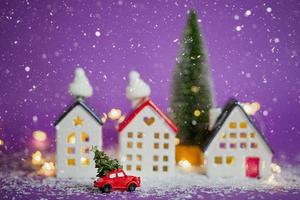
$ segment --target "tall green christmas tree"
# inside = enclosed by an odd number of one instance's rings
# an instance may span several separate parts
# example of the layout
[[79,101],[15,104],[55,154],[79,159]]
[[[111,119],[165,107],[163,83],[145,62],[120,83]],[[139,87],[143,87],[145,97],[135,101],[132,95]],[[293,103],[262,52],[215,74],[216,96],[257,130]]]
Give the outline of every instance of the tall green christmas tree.
[[179,129],[179,135],[180,143],[187,145],[203,144],[204,141],[208,132],[209,110],[213,105],[213,95],[211,87],[211,80],[205,52],[201,38],[202,36],[199,27],[197,14],[193,11],[190,11],[188,18],[187,23],[181,43],[181,53],[177,60],[177,66],[173,78],[173,82],[171,98],[171,113],[173,120]]
[[111,171],[113,170],[122,168],[122,167],[116,159],[111,159],[102,151],[96,148],[98,147],[93,147],[92,150],[94,152],[94,156],[93,160],[95,161],[95,168],[97,168],[97,177],[103,177]]

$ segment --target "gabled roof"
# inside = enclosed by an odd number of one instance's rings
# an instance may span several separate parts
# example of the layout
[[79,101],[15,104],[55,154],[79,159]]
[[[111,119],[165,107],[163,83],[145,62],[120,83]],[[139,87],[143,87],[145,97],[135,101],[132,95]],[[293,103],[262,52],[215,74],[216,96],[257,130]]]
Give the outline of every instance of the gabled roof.
[[162,119],[166,122],[175,133],[179,132],[178,131],[177,127],[173,123],[166,115],[164,115],[162,111],[149,99],[148,99],[140,105],[134,110],[133,111],[119,126],[118,131],[120,132],[136,117],[145,107],[150,106],[153,110],[157,112]]
[[238,101],[235,99],[230,99],[224,108],[223,108],[222,112],[217,119],[216,122],[213,127],[208,138],[207,138],[206,142],[203,146],[203,149],[205,152],[215,137],[218,133],[219,129],[220,130],[227,118],[234,109],[235,107],[239,107],[240,109],[243,113],[254,128],[261,136],[264,141],[271,152],[274,153],[271,147],[260,130],[259,130],[250,117],[245,111]]
[[67,115],[70,112],[77,106],[79,105],[80,106],[90,114],[96,121],[97,122],[101,125],[103,125],[103,122],[101,120],[89,106],[87,106],[87,105],[82,99],[78,99],[69,107],[68,108],[58,119],[54,124],[55,126],[59,124]]

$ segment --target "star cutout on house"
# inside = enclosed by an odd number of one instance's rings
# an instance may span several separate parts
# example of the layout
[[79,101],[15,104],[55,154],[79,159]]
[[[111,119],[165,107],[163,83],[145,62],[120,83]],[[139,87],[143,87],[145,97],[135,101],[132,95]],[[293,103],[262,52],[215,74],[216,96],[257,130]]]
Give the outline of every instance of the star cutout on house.
[[74,125],[77,126],[79,126],[83,125],[83,121],[85,120],[81,119],[78,115],[73,121],[74,121]]

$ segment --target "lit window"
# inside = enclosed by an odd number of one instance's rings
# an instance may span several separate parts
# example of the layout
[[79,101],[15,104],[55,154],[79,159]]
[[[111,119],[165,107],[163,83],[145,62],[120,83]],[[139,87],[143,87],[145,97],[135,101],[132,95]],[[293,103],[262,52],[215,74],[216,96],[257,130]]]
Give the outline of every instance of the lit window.
[[236,128],[237,124],[236,126],[236,122],[230,122],[229,127],[229,128],[233,128],[231,129]]
[[74,166],[76,163],[75,159],[69,159],[68,158],[67,163],[69,166]]
[[71,144],[75,144],[76,140],[75,134],[73,131],[67,138],[67,143]]
[[230,138],[237,138],[237,137],[236,133],[230,133]]
[[75,154],[75,147],[68,147],[67,149],[67,153],[70,154]]
[[143,133],[142,132],[138,132],[137,137],[139,138],[143,138]]
[[251,144],[251,148],[256,149],[258,148],[258,144],[253,142]]
[[163,171],[166,172],[168,171],[168,166],[163,166]]
[[232,165],[234,162],[235,158],[233,156],[230,156],[226,157],[226,162],[228,165]]
[[132,168],[131,165],[127,165],[126,168],[126,170],[131,171]]
[[155,139],[159,139],[159,133],[154,133],[154,137]]
[[132,159],[132,155],[128,155],[126,156],[128,161],[131,161]]
[[247,138],[247,134],[244,132],[240,134],[240,138],[244,138],[243,139]]
[[168,143],[164,143],[163,147],[164,145],[164,149],[168,149],[169,148],[169,144]]
[[81,137],[81,141],[84,142],[89,142],[89,137],[87,133],[86,132],[82,132]]
[[153,166],[153,171],[156,171],[154,172],[158,171],[158,166],[156,165]]
[[158,155],[154,155],[153,158],[154,161],[158,161],[159,160],[159,156]]
[[247,143],[243,143],[245,142],[241,143],[240,144],[240,148],[244,149],[247,148]]
[[230,148],[235,149],[236,149],[237,146],[236,143],[230,143]]
[[226,137],[226,133],[222,132],[224,133],[221,133],[221,138],[225,139]]
[[251,138],[255,138],[255,133],[251,132],[250,135]]
[[81,153],[86,154],[90,153],[89,152],[89,148],[87,147],[81,147]]
[[154,148],[157,149],[159,148],[159,143],[154,143]]
[[142,159],[142,155],[136,155],[136,157],[137,161],[141,161]]
[[138,142],[137,144],[137,148],[142,148],[143,147],[143,143],[142,142]]
[[111,175],[110,173],[109,178],[116,178],[116,174],[114,173],[112,174]]
[[123,172],[120,172],[116,174],[118,175],[116,176],[120,177],[124,177],[125,176]]
[[219,147],[223,149],[226,148],[226,143],[223,142],[219,144]]
[[90,163],[90,159],[83,157],[81,159],[81,164],[85,166],[88,166]]
[[163,156],[163,161],[168,161],[168,156]]
[[169,133],[164,133],[164,137],[165,139],[169,139]]
[[128,138],[133,138],[133,132],[128,132]]
[[220,156],[216,156],[214,159],[214,163],[216,164],[220,164],[218,165],[222,164],[222,157]]
[[133,144],[132,142],[127,142],[127,148],[132,148]]
[[137,165],[136,168],[137,171],[141,171],[141,165]]
[[247,128],[247,123],[245,122],[240,122],[240,128]]

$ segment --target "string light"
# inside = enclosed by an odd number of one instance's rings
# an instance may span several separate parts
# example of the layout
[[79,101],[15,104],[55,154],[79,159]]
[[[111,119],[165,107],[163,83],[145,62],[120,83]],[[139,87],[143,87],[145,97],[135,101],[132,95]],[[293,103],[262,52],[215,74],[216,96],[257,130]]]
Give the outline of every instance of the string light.
[[248,115],[255,115],[255,114],[259,109],[260,111],[260,107],[261,107],[259,103],[258,102],[255,102],[251,103],[243,103],[241,104],[243,107],[245,111]]
[[101,119],[102,122],[105,123],[107,119],[107,114],[105,113],[103,113],[103,115]]
[[200,88],[197,86],[192,86],[191,89],[192,92],[195,93],[199,92]]
[[272,172],[275,173],[280,174],[281,172],[281,167],[278,165],[274,163],[271,163],[270,167],[271,167]]
[[0,140],[0,146],[3,146],[4,144],[4,142],[1,138]]
[[125,115],[122,115],[118,120],[119,125],[121,123],[125,120]]
[[179,138],[175,138],[175,145],[179,145],[180,143],[180,139]]
[[38,131],[34,131],[33,134],[33,138],[38,141],[41,142],[45,141],[47,138],[47,136],[45,132],[40,130],[36,130]]
[[55,166],[53,162],[45,162],[42,167],[40,171],[40,174],[42,174],[46,176],[54,176],[55,174]]
[[42,153],[40,151],[36,151],[36,152],[32,154],[32,164],[35,165],[41,165],[43,162]]
[[181,160],[178,162],[179,166],[181,166],[183,168],[191,168],[191,166],[192,166],[190,162],[186,160]]
[[108,117],[112,120],[116,120],[120,118],[122,113],[120,109],[113,109],[115,108],[111,109],[112,110],[108,113]]
[[201,113],[200,110],[199,111],[198,109],[194,111],[194,115],[195,117],[199,117]]

